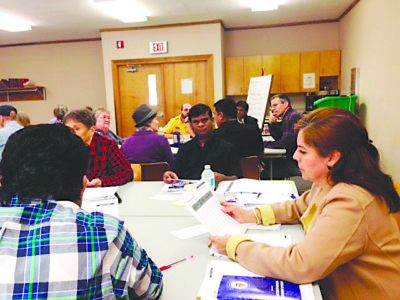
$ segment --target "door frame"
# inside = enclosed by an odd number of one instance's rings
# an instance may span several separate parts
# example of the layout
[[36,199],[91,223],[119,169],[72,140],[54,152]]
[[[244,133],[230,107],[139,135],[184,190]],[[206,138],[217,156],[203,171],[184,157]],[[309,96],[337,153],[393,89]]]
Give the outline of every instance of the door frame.
[[140,65],[161,64],[174,63],[197,62],[206,62],[207,66],[207,84],[209,88],[208,91],[209,95],[208,96],[212,103],[214,100],[214,92],[213,59],[213,55],[212,54],[208,55],[196,55],[188,56],[166,57],[149,58],[139,59],[112,60],[112,71],[113,83],[114,99],[115,113],[117,128],[117,134],[122,126],[121,103],[120,89],[119,74],[118,69],[120,66],[131,65]]

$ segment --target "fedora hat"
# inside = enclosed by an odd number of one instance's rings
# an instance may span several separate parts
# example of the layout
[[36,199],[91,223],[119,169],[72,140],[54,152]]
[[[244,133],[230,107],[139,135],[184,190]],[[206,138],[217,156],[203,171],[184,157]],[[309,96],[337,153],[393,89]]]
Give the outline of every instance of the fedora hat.
[[134,112],[132,116],[132,117],[136,124],[135,127],[140,127],[146,124],[147,122],[148,121],[152,119],[157,115],[157,111],[156,111],[152,109],[147,105],[145,104],[143,104],[137,108]]

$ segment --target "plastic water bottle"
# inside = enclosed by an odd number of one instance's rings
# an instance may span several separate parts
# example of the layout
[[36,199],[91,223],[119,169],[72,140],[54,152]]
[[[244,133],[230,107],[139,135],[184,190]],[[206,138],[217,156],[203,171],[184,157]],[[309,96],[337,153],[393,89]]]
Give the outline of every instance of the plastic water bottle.
[[206,165],[205,164],[204,169],[201,175],[201,179],[203,180],[210,185],[211,189],[214,190],[215,188],[215,179],[214,172],[211,170],[210,165]]
[[158,130],[158,134],[161,135],[163,135],[164,134],[163,129],[164,128],[160,125]]
[[180,132],[175,132],[173,135],[173,143],[174,141],[173,147],[175,147],[179,148],[180,146]]

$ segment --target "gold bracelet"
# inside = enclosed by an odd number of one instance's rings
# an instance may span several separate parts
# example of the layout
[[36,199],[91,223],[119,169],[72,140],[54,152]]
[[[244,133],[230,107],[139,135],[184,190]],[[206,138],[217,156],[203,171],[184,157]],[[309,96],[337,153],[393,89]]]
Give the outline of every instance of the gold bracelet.
[[257,215],[256,210],[256,208],[254,208],[253,211],[254,214],[256,219],[256,224],[259,225],[261,224],[261,221]]

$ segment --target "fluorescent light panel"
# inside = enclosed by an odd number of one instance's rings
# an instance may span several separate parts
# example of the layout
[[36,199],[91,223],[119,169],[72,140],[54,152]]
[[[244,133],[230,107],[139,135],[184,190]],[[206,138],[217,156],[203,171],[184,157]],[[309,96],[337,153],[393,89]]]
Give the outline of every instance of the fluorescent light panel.
[[252,0],[250,1],[249,1],[252,11],[263,11],[274,10],[278,9],[278,8],[282,1],[280,0]]
[[31,25],[27,22],[21,19],[2,13],[0,13],[0,29],[12,32],[27,31],[32,30]]
[[147,21],[146,13],[143,8],[132,0],[93,0],[93,4],[105,13],[113,17],[118,19],[123,22],[126,23],[140,22]]

